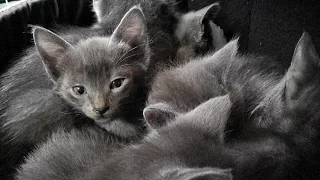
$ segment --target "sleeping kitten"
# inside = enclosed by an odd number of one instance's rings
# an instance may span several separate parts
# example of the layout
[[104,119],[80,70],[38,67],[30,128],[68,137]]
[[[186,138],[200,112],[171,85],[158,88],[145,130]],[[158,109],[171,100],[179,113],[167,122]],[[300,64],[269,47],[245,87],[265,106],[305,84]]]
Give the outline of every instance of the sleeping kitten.
[[[107,131],[109,135],[127,142],[140,138],[148,130],[146,125],[142,120],[142,108],[146,98],[147,68],[149,61],[149,52],[146,21],[140,8],[135,6],[126,13],[121,22],[111,36],[101,37],[93,33],[91,37],[86,37],[89,33],[77,41],[71,38],[73,33],[65,36],[71,41],[66,41],[63,37],[43,28],[38,27],[34,28],[33,34],[36,48],[31,48],[28,53],[9,69],[1,78],[0,106],[1,110],[1,133],[5,136],[2,140],[7,147],[2,149],[4,154],[1,153],[1,162],[15,164],[16,160],[21,161],[22,157],[35,145],[45,141],[52,133],[61,128],[68,130],[87,125],[98,125]],[[11,167],[5,163],[0,163],[4,168]],[[25,145],[29,145],[28,149],[20,149]],[[75,34],[74,38],[79,38],[79,34]]]
[[207,100],[213,97],[226,94],[223,83],[223,79],[222,79],[225,69],[233,57],[237,52],[238,44],[238,39],[235,39],[227,44],[215,53],[210,53],[206,56],[193,59],[186,64],[173,68],[165,70],[157,74],[153,81],[148,97],[147,105],[143,113],[145,118],[151,126],[155,128],[163,125],[173,117],[171,113],[161,113],[162,110],[171,109],[177,112],[182,113],[188,112]]
[[[141,157],[136,157],[137,153],[131,154],[125,154],[130,150],[139,149],[147,143],[153,143],[149,140],[158,137],[158,132],[154,131],[143,141],[143,144],[138,144],[127,147],[123,150],[117,150],[110,153],[114,147],[108,145],[110,142],[96,132],[86,131],[74,131],[70,133],[59,132],[53,135],[49,141],[40,147],[31,155],[27,158],[26,163],[22,165],[16,178],[21,180],[54,179],[65,180],[76,179],[147,179],[153,180],[158,179],[174,180],[185,179],[193,180],[198,179],[217,179],[222,180],[231,179],[230,170],[225,170],[217,168],[205,167],[194,167],[179,161],[172,163],[175,159],[180,159],[173,154],[169,157],[165,156],[158,156],[151,159],[150,155],[154,154],[156,151],[150,151],[140,152]],[[185,114],[177,115],[177,121],[167,129],[173,130],[175,126],[178,133],[185,130],[185,128],[189,127],[201,136],[208,137],[213,137],[212,141],[219,143],[223,142],[223,133],[225,122],[229,112],[230,104],[227,96],[209,100],[193,110]],[[168,149],[179,148],[179,143]],[[163,142],[164,148],[169,144]],[[182,138],[193,139],[192,136]]]
[[215,24],[214,25],[213,21],[216,16],[220,11],[220,7],[219,3],[214,3],[197,11],[193,11],[182,15],[179,19],[177,27],[175,31],[175,35],[176,35],[182,47],[180,47],[177,53],[177,59],[179,59],[179,62],[185,61],[195,56],[207,54],[210,51],[216,51],[225,45],[227,41],[226,40],[222,30]]
[[[291,163],[285,163],[280,166],[279,171],[274,171],[273,175],[282,174],[288,179],[319,179],[320,151],[319,135],[320,125],[320,116],[319,111],[320,103],[319,99],[320,95],[319,87],[320,83],[320,60],[310,37],[307,33],[304,33],[297,44],[293,56],[291,65],[285,75],[280,78],[279,72],[270,72],[270,68],[259,74],[259,66],[254,67],[250,65],[251,69],[246,71],[244,67],[237,69],[235,68],[231,70],[241,70],[236,77],[246,78],[248,82],[241,86],[239,80],[237,84],[232,84],[235,82],[230,82],[227,88],[236,101],[236,103],[240,102],[240,98],[248,98],[248,93],[252,93],[250,98],[261,97],[253,103],[260,101],[257,106],[253,108],[248,119],[240,119],[239,125],[233,130],[238,132],[231,141],[237,141],[249,138],[247,130],[263,129],[272,130],[274,134],[278,134],[282,141],[287,141],[284,152],[287,156],[291,154]],[[227,72],[227,78],[238,80],[236,78],[235,71]],[[236,106],[252,103],[252,99],[244,99],[242,104]],[[238,62],[247,63],[242,59],[237,59]],[[286,171],[287,168],[294,168],[290,171]],[[246,74],[245,72],[251,72]]]
[[[187,119],[178,117],[175,121],[154,131],[143,140],[141,144],[129,146],[120,151],[101,169],[100,173],[96,173],[97,177],[111,177],[115,179],[121,179],[123,174],[130,174],[133,178],[150,177],[156,172],[164,177],[180,173],[177,165],[190,168],[195,167],[202,167],[231,168],[233,176],[237,179],[289,179],[319,179],[320,151],[319,143],[320,117],[319,111],[320,105],[319,97],[320,71],[320,60],[317,54],[309,36],[305,33],[298,42],[293,57],[292,64],[284,77],[279,79],[277,73],[269,73],[269,76],[263,76],[259,73],[255,76],[256,80],[254,81],[248,77],[247,89],[258,86],[252,82],[268,83],[271,87],[259,87],[265,91],[250,95],[254,97],[264,94],[262,101],[255,109],[251,118],[240,122],[246,128],[241,130],[240,135],[224,143],[227,134],[222,133],[230,121],[237,121],[231,116],[233,103],[228,103],[229,117],[220,115],[217,119],[217,114],[226,114],[226,104],[218,104],[215,108],[211,106],[201,113],[205,117],[210,117],[211,123],[206,124],[205,118],[199,119],[195,118]],[[235,60],[251,59],[252,57],[245,55],[235,55]],[[218,107],[222,109],[208,116],[207,112]],[[160,112],[177,113],[169,109]],[[212,123],[212,122],[226,122],[222,127],[220,123]],[[203,122],[200,126],[191,123]],[[117,169],[122,169],[121,173],[117,173]],[[233,86],[238,88],[239,82]],[[238,76],[245,77],[245,73]],[[120,164],[115,162],[127,162]],[[230,94],[236,95],[235,91]],[[209,128],[208,132],[205,128]],[[149,167],[153,167],[151,171]]]

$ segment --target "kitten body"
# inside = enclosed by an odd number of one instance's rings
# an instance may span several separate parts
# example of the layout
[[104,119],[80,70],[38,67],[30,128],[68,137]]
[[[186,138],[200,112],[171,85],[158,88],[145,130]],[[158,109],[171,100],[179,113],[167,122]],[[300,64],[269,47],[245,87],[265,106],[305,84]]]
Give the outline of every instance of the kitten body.
[[63,129],[53,134],[46,143],[45,143],[37,148],[42,150],[37,150],[28,157],[25,164],[23,164],[20,171],[15,179],[57,179],[61,180],[63,179],[67,180],[74,179],[83,179],[83,177],[87,177],[89,179],[93,179],[87,175],[94,169],[102,165],[104,161],[112,156],[112,151],[122,148],[123,145],[118,141],[105,135],[102,129],[90,128],[86,128],[84,129],[74,129],[68,132],[64,131]]
[[[192,162],[178,160],[183,156],[175,156],[178,154],[170,154],[181,148],[185,145],[180,143],[170,146],[171,140],[165,142],[161,142],[163,146],[159,149],[152,149],[160,144],[152,144],[159,142],[162,137],[162,130],[152,132],[141,142],[110,153],[110,148],[106,145],[109,143],[96,134],[88,136],[82,132],[65,134],[66,133],[56,133],[47,143],[36,150],[32,155],[27,158],[26,162],[19,171],[16,179],[121,179],[196,179],[231,179],[230,170],[226,170],[202,166],[192,166]],[[229,113],[230,103],[227,96],[209,100],[193,110],[187,113],[179,115],[176,121],[166,129],[171,129],[167,132],[173,133],[176,132],[180,135],[188,130],[197,135],[188,137],[188,141],[197,139],[201,136],[206,137],[219,144],[223,141],[223,131],[226,119]],[[142,150],[151,144],[150,152]],[[163,148],[170,150],[162,154],[159,150]],[[180,141],[183,142],[185,137],[179,136]],[[167,134],[169,138],[172,134]],[[185,153],[189,153],[187,148]]]

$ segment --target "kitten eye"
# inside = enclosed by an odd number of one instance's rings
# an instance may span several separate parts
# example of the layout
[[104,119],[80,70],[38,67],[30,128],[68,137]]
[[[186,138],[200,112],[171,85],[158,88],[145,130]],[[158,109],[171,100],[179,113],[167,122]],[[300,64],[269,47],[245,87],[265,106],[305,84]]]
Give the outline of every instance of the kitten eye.
[[115,80],[111,82],[110,89],[113,89],[121,87],[123,83],[125,78],[118,78],[120,79],[115,79]]
[[73,90],[77,95],[81,95],[86,94],[86,92],[85,87],[81,86],[75,86],[74,85]]

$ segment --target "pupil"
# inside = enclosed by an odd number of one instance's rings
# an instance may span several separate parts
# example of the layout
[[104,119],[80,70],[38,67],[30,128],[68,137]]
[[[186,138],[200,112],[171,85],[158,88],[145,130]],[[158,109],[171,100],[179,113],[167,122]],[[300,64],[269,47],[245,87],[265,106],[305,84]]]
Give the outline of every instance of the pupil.
[[117,79],[112,82],[111,89],[118,88],[121,86],[124,79]]
[[115,87],[120,87],[121,85],[121,81],[120,80],[116,80],[115,83]]
[[79,94],[83,94],[84,93],[84,89],[81,87],[77,87],[77,90]]
[[74,92],[79,95],[83,95],[85,92],[85,88],[81,86],[75,86],[73,89]]

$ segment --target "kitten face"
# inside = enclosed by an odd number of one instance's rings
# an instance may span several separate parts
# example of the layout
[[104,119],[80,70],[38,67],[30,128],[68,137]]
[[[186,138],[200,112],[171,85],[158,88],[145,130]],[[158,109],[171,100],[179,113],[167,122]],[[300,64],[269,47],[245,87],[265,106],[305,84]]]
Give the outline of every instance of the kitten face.
[[83,111],[88,117],[98,121],[104,121],[120,112],[122,107],[121,106],[130,103],[130,99],[135,99],[130,96],[135,94],[139,88],[139,82],[144,80],[139,78],[145,70],[144,65],[136,62],[143,62],[143,56],[132,54],[135,53],[127,44],[114,42],[109,38],[93,38],[83,42],[78,45],[73,47],[73,51],[69,52],[62,61],[67,63],[62,64],[65,73],[57,80],[57,85],[59,93],[71,104],[78,109]]

